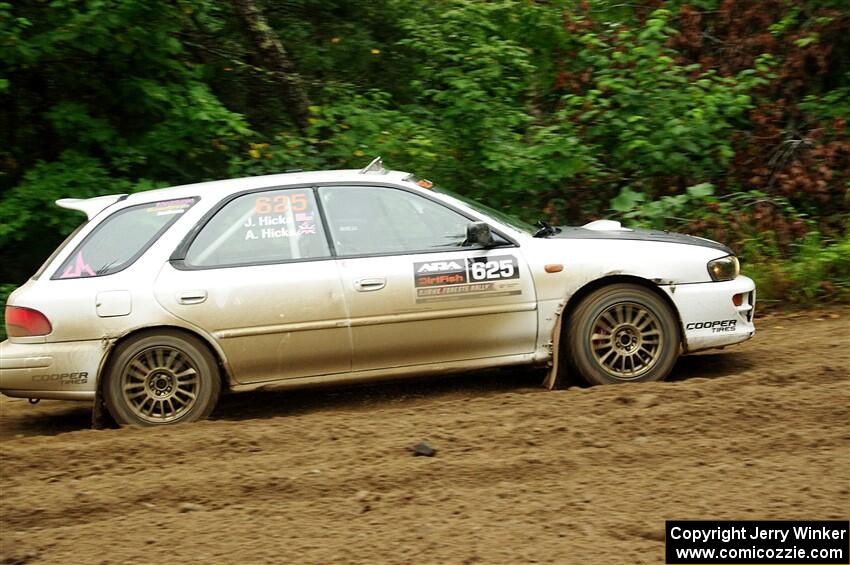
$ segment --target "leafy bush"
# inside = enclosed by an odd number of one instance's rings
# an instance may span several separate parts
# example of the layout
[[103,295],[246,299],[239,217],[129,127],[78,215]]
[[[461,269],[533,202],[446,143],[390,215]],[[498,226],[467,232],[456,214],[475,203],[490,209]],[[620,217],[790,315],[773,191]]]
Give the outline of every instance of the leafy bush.
[[795,244],[792,253],[788,258],[780,260],[770,257],[764,258],[748,267],[747,274],[753,278],[758,286],[760,302],[769,307],[785,306],[791,304],[810,306],[817,306],[827,302],[850,302],[850,236],[845,235],[840,241],[826,241],[816,232],[810,232],[800,244]]
[[[5,311],[5,307],[8,296],[14,291],[17,285],[9,284],[0,284],[0,311]],[[6,333],[5,324],[0,325],[0,341],[1,341],[6,339]]]
[[[732,243],[750,265],[761,264],[801,300],[840,295],[841,268],[802,243],[818,237],[824,249],[840,249],[847,236],[850,177],[850,23],[845,0],[674,0],[663,4],[601,0],[581,2],[529,2],[525,0],[295,0],[283,3],[255,0],[292,62],[292,71],[268,68],[232,3],[207,0],[115,0],[111,2],[0,0],[0,261],[0,282],[21,283],[80,218],[51,204],[59,197],[85,197],[195,181],[304,169],[361,167],[379,153],[392,168],[411,171],[534,221],[544,215],[553,223],[581,223],[614,210],[643,225],[674,228]],[[283,93],[294,76],[305,86],[310,119],[295,119]],[[806,265],[834,265],[817,271],[839,290],[823,289],[790,266],[803,257]]]

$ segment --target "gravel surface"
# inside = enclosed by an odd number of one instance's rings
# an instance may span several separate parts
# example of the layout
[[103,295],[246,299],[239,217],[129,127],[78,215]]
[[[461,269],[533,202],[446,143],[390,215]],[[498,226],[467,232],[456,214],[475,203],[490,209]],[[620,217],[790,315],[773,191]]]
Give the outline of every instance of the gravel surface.
[[[540,373],[502,371],[352,389],[254,393],[225,397],[211,421],[159,429],[90,430],[88,405],[56,401],[0,400],[0,563],[605,563],[663,563],[664,519],[848,519],[850,501],[850,312],[845,308],[761,318],[756,339],[739,347],[680,359],[669,382],[548,391],[539,388]],[[415,457],[412,447],[423,441],[437,452],[429,457]]]

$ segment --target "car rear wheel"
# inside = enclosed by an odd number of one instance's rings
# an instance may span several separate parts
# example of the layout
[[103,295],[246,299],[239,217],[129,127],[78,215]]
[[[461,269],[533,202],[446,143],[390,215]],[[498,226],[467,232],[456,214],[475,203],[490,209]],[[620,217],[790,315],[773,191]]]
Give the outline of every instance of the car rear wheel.
[[623,283],[604,287],[591,293],[576,307],[568,323],[567,362],[590,385],[662,380],[669,374],[679,354],[680,334],[677,321],[670,307],[656,294],[640,285]]
[[162,333],[141,335],[121,345],[115,353],[104,383],[104,400],[111,415],[118,423],[140,426],[149,426],[196,421],[207,417],[214,408],[219,396],[221,385],[217,363],[205,345],[194,337],[177,332],[163,331]]

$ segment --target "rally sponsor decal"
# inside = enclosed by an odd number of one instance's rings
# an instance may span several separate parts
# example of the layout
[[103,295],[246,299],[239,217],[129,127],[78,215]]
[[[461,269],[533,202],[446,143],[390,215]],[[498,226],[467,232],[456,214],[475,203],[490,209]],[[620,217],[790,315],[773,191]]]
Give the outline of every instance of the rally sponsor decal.
[[146,209],[147,213],[152,213],[158,216],[167,215],[181,214],[195,203],[195,198],[183,198],[185,199],[180,199],[156,202],[152,207]]
[[732,319],[720,320],[709,321],[693,322],[686,324],[686,330],[698,330],[702,329],[706,330],[710,329],[712,333],[735,332],[736,330],[736,320]]
[[519,266],[516,257],[511,255],[441,259],[414,263],[414,278],[417,302],[421,302],[456,299],[490,297],[521,294]]
[[43,383],[45,382],[58,383],[61,385],[80,385],[88,383],[88,372],[72,372],[70,373],[59,373],[35,375],[31,378],[33,382]]

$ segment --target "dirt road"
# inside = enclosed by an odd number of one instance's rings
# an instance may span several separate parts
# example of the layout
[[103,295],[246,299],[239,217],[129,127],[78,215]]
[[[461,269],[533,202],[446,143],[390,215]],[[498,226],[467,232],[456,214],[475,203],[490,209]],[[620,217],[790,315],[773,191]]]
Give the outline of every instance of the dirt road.
[[[89,430],[87,406],[44,400],[37,406],[3,397],[1,404],[2,474],[0,481],[0,563],[328,563],[332,562],[453,563],[662,563],[664,519],[847,519],[850,504],[850,313],[846,308],[761,319],[756,340],[734,349],[681,359],[670,382],[546,392],[537,386],[539,375],[502,372],[338,391],[327,390],[254,394],[225,398],[212,421],[160,430]],[[439,450],[435,457],[413,457],[406,447],[425,439]]]

